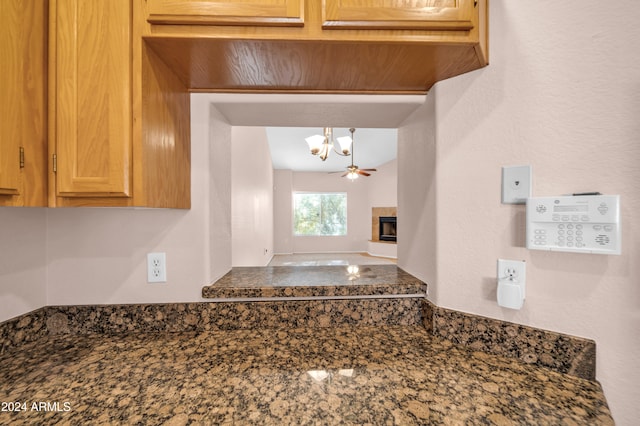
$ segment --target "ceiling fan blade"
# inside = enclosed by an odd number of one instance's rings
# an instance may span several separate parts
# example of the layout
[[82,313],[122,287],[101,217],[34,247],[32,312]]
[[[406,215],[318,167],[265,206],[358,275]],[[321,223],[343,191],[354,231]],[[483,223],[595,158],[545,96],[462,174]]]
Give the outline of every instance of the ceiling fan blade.
[[362,170],[357,170],[357,173],[364,176],[370,176],[370,173],[365,172]]
[[347,176],[350,172],[345,172],[345,173],[340,176],[343,177]]
[[359,170],[370,171],[377,171],[377,169],[373,168],[368,168],[366,169],[361,169]]

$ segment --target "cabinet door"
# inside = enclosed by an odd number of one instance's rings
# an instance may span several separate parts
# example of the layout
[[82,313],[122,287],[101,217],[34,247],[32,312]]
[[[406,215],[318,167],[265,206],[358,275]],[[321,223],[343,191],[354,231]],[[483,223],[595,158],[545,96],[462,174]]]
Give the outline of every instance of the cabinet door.
[[22,99],[23,76],[21,66],[25,62],[23,57],[26,53],[23,49],[22,42],[20,9],[17,1],[0,1],[0,72],[2,76],[0,80],[0,195],[17,195],[20,191],[20,172],[19,161],[20,135],[19,112]]
[[46,204],[46,98],[45,94],[46,68],[45,62],[46,54],[46,8],[44,2],[37,0],[0,0],[0,205],[29,206],[42,206]]
[[132,141],[132,44],[131,27],[132,13],[130,0],[59,0],[55,2],[56,142],[57,167],[56,192],[58,196],[71,197],[95,196],[102,197],[126,197],[131,195]]
[[224,25],[280,26],[302,26],[304,22],[304,0],[228,0],[224,1],[206,0],[148,0],[148,21],[155,24],[191,24]]
[[469,30],[473,28],[471,17],[478,0],[323,0],[323,29],[403,29],[426,30]]

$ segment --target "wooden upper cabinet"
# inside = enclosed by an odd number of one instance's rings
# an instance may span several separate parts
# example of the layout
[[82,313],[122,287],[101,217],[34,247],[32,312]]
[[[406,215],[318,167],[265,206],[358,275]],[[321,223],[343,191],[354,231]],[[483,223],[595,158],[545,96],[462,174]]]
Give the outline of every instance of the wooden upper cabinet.
[[141,21],[133,17],[141,17],[142,0],[49,0],[49,149],[54,158],[49,174],[49,207],[96,206],[190,208],[190,160],[189,93],[184,85],[164,63],[148,50],[140,34]]
[[39,0],[0,0],[0,7],[0,206],[42,206],[46,205],[46,92],[46,4]]
[[302,26],[304,22],[304,0],[255,0],[251,1],[231,0],[220,1],[208,0],[147,0],[148,22],[155,24],[229,25],[274,26]]
[[252,21],[258,0],[247,1],[139,0],[142,12],[142,36],[146,43],[189,89],[196,91],[330,93],[424,93],[438,82],[488,65],[488,0],[302,0],[294,2],[279,0],[261,1],[260,5],[288,4],[304,18],[304,25],[299,27],[282,27],[262,25]]
[[477,0],[323,0],[323,29],[397,29],[430,30],[467,31],[473,29],[472,13],[477,4]]
[[55,8],[55,109],[56,119],[55,150],[57,157],[56,190],[57,196],[72,197],[130,197],[132,189],[132,39],[131,29],[132,11],[130,0],[57,0]]

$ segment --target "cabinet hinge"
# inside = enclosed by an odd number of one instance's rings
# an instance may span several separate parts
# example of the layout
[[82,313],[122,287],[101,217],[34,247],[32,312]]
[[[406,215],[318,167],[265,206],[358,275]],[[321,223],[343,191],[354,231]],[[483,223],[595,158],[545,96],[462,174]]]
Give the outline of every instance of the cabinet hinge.
[[53,156],[53,171],[54,173],[57,172],[57,154],[54,153]]
[[19,163],[21,169],[25,167],[24,149],[25,148],[21,147],[19,149],[20,152]]

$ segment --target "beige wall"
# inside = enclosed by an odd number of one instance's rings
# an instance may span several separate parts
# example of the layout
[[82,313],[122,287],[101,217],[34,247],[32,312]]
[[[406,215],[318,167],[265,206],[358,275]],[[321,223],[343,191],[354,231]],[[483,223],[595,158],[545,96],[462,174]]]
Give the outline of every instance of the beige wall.
[[437,190],[435,177],[436,171],[435,112],[434,96],[427,96],[426,103],[407,119],[399,129],[398,136],[398,192],[397,196],[399,220],[397,226],[398,237],[397,249],[399,266],[408,272],[428,283],[428,293],[431,300],[437,302],[438,285],[437,272],[437,258],[438,226],[436,218],[436,194]]
[[24,208],[0,207],[0,322],[42,307],[46,305],[46,209],[36,208]]
[[274,237],[273,170],[265,127],[236,127],[232,129],[231,176],[232,184],[232,266],[266,266],[272,258]]
[[[440,306],[597,340],[597,378],[601,382],[618,425],[634,425],[640,417],[640,314],[640,229],[637,225],[640,208],[640,30],[637,23],[640,18],[637,2],[624,1],[603,9],[601,1],[525,2],[491,1],[491,65],[485,69],[439,83],[430,93],[427,108],[415,114],[401,130],[400,212],[411,212],[418,234],[411,243],[402,238],[401,262],[430,283],[430,298]],[[622,256],[537,252],[524,249],[525,207],[500,204],[501,166],[531,164],[533,171],[533,196],[545,196],[588,191],[622,195]],[[516,311],[500,308],[496,302],[496,258],[527,260],[527,296],[523,309]]]
[[[208,192],[202,195],[208,198],[204,208],[208,210],[206,214],[208,236],[206,255],[209,261],[208,281],[213,282],[230,270],[232,262],[231,207],[231,161],[229,161],[231,154],[232,128],[218,110],[206,102],[206,95],[192,94],[192,105],[191,110],[192,122],[192,164],[194,151],[193,144],[196,143],[203,147],[209,147],[209,157],[208,166],[202,170],[205,176],[200,175],[207,184],[204,190]],[[195,183],[192,178],[192,188]],[[204,120],[207,113],[209,118]]]
[[274,170],[274,254],[288,254],[293,253],[293,236],[291,231],[292,227],[292,198],[293,172],[290,170]]
[[377,171],[373,173],[367,178],[368,188],[368,199],[370,208],[376,207],[397,206],[398,165],[397,159],[383,164],[376,167]]

